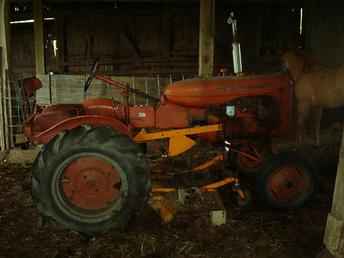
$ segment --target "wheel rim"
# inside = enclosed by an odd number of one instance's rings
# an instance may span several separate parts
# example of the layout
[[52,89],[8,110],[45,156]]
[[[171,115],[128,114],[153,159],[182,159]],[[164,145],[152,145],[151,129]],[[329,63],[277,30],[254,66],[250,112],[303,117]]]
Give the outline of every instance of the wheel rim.
[[239,154],[238,157],[238,161],[239,167],[246,171],[251,171],[256,169],[262,165],[264,159],[262,155],[258,150],[256,146],[252,145],[247,146],[247,145],[240,147],[240,152],[242,152],[248,154],[253,157],[249,157],[245,155]]
[[61,181],[63,194],[72,205],[85,210],[98,210],[107,208],[120,198],[121,179],[119,174],[116,169],[109,163],[99,158],[89,156],[91,157],[82,157],[72,161],[65,169]]
[[122,204],[123,198],[127,196],[128,192],[128,183],[124,173],[117,163],[105,156],[95,153],[85,153],[70,157],[63,162],[57,169],[52,185],[52,194],[56,203],[64,212],[78,220],[85,222],[100,221],[107,218],[113,212],[122,208]]
[[279,202],[284,203],[291,202],[295,202],[305,197],[310,190],[311,186],[311,181],[310,177],[306,174],[302,168],[291,166],[283,166],[278,168],[272,173],[268,179],[267,186],[268,186],[268,190],[271,194],[272,198]]

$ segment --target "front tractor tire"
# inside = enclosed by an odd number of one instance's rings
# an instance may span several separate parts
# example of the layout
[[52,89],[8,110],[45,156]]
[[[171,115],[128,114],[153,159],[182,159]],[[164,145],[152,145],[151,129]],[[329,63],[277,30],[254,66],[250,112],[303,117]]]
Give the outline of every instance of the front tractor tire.
[[112,228],[123,229],[127,224],[130,218],[142,208],[148,196],[150,189],[150,181],[145,159],[138,146],[128,136],[117,133],[111,127],[97,127],[83,126],[59,134],[44,147],[34,162],[32,180],[32,194],[34,202],[44,217],[50,218],[70,229],[89,235],[104,232]]
[[265,166],[260,173],[257,174],[257,192],[261,199],[271,207],[281,209],[287,209],[298,208],[304,205],[312,196],[316,190],[317,182],[316,174],[313,167],[304,159],[292,152],[284,152],[279,154],[273,155],[268,159]]

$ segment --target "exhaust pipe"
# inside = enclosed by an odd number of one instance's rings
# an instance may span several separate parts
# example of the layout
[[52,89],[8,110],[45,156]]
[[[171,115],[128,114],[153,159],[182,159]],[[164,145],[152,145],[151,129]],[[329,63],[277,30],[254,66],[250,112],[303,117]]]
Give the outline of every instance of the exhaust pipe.
[[237,39],[237,21],[234,16],[234,12],[231,12],[230,15],[227,20],[227,23],[232,26],[233,41],[232,46],[233,66],[235,75],[236,74],[238,74],[242,73],[242,59],[241,48],[240,44]]

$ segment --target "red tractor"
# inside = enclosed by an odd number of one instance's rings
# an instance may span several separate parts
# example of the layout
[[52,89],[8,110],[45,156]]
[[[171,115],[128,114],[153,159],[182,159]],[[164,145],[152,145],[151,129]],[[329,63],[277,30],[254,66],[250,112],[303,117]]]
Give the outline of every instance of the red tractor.
[[[89,99],[79,104],[66,104],[54,105],[43,108],[36,107],[36,111],[25,121],[25,134],[33,144],[45,144],[33,165],[32,188],[33,198],[42,215],[53,219],[71,229],[88,234],[92,234],[114,228],[123,227],[133,214],[137,213],[144,204],[151,193],[174,191],[181,186],[161,183],[155,186],[154,175],[154,171],[149,172],[147,154],[144,147],[150,143],[161,143],[161,153],[167,157],[188,156],[195,145],[201,146],[207,144],[215,147],[205,162],[183,170],[181,174],[196,174],[212,171],[211,167],[217,165],[221,168],[208,184],[194,185],[202,191],[211,191],[229,184],[241,203],[247,198],[247,192],[241,189],[237,172],[241,170],[257,171],[258,195],[269,204],[278,208],[288,208],[301,206],[311,195],[315,187],[314,173],[310,165],[292,153],[271,153],[271,137],[285,137],[292,129],[293,89],[290,79],[286,74],[222,77],[207,79],[194,79],[179,81],[168,86],[159,99],[130,88],[126,83],[112,80],[107,77],[96,75],[97,62],[85,83],[85,93],[95,78],[123,90],[123,95],[137,94],[155,101],[155,105],[147,106],[134,106],[109,99]],[[178,170],[174,176],[178,178]]]

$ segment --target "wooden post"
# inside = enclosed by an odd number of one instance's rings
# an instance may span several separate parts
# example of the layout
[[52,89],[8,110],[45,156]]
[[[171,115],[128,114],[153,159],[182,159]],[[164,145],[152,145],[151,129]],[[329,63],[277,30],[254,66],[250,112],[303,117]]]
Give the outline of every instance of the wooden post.
[[4,128],[3,133],[4,131],[4,136],[5,148],[8,149],[10,144],[9,141],[10,137],[9,124],[9,107],[8,90],[9,78],[8,74],[8,70],[5,71],[5,76],[3,82],[2,92],[3,100],[3,124]]
[[43,75],[45,72],[45,65],[44,44],[44,38],[43,11],[42,0],[33,0],[33,5],[34,27],[34,39],[35,53],[36,75]]
[[3,94],[5,88],[6,90],[6,72],[8,69],[8,51],[7,47],[9,38],[8,37],[8,0],[0,0],[0,115],[1,113],[0,120],[0,151],[6,151],[5,136],[6,138],[5,131],[5,124],[4,109],[5,97]]
[[199,42],[199,77],[209,77],[213,75],[214,65],[214,49],[215,27],[215,0],[200,0],[200,19]]
[[[4,47],[0,46],[0,151],[2,151],[6,150],[5,141],[5,128],[4,123],[5,119],[4,114],[4,99],[3,90],[5,87],[5,71],[3,61],[4,61],[3,52],[3,48]],[[0,35],[0,40],[2,36],[3,35]],[[1,29],[0,32],[1,34]],[[1,42],[0,44],[1,46]]]
[[324,239],[324,243],[328,251],[335,257],[344,257],[344,130],[343,130],[341,147],[339,155],[339,160],[337,170],[337,175],[333,200],[331,212],[328,216],[327,222]]

